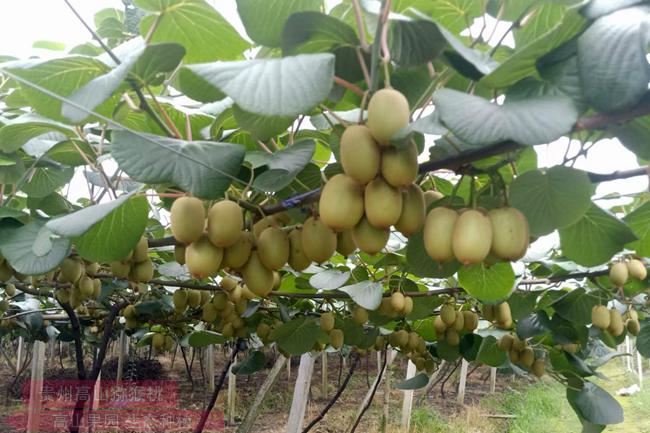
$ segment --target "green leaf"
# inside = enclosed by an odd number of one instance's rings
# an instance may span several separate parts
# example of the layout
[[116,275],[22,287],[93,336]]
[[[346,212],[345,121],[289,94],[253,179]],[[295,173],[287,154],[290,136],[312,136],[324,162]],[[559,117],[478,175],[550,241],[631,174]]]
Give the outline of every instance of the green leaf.
[[148,45],[143,53],[132,68],[131,73],[135,76],[142,85],[159,84],[157,79],[160,74],[172,73],[180,63],[185,54],[185,47],[176,43],[157,43]]
[[516,330],[517,336],[521,339],[525,339],[546,333],[550,330],[551,322],[546,312],[544,311],[539,311],[519,320],[516,325]]
[[537,75],[536,63],[542,57],[573,38],[582,31],[586,23],[585,19],[574,9],[568,9],[560,21],[541,36],[522,47],[518,47],[511,56],[492,72],[481,80],[481,84],[493,88],[506,88],[526,77]]
[[309,278],[309,284],[316,289],[325,290],[334,290],[344,285],[350,277],[350,272],[343,272],[333,269],[329,269],[313,275]]
[[[580,265],[593,267],[609,261],[613,255],[623,250],[624,245],[637,239],[633,231],[623,222],[607,211],[592,203],[590,207],[581,219],[574,224],[559,230],[561,245],[563,254]],[[586,249],[585,245],[590,245]]]
[[291,15],[298,12],[309,11],[318,11],[321,6],[321,0],[266,0],[262,2],[255,0],[237,0],[237,10],[249,37],[256,43],[270,47],[280,47],[282,42],[283,29]]
[[[127,198],[117,206],[114,202],[104,205],[97,205],[107,207],[93,210],[87,213],[88,218],[97,218],[107,210],[114,205],[113,209],[97,222],[80,237],[75,240],[77,251],[84,259],[91,261],[114,261],[125,257],[136,245],[143,233],[147,222],[149,205],[144,195]],[[56,227],[62,231],[71,232],[76,231],[66,227]],[[78,218],[70,216],[65,218]],[[54,222],[55,226],[60,225]]]
[[47,150],[46,154],[47,158],[65,165],[73,167],[76,166],[86,165],[88,161],[96,161],[95,152],[87,141],[83,140],[72,139],[59,142]]
[[391,56],[397,64],[405,66],[411,66],[424,64],[438,57],[447,46],[447,41],[443,35],[438,29],[438,25],[433,22],[425,20],[409,21],[396,20],[391,24],[390,43],[390,50]]
[[[616,137],[625,147],[631,151],[638,157],[646,160],[650,159],[650,116],[637,117],[633,120],[620,126],[611,128],[610,132],[612,137]],[[0,134],[2,133],[2,129],[0,129]]]
[[206,347],[211,345],[222,344],[226,341],[226,338],[222,335],[212,331],[203,330],[193,332],[189,335],[188,344],[192,347]]
[[30,140],[45,134],[55,133],[61,136],[61,138],[70,137],[74,135],[74,129],[68,126],[34,114],[30,113],[16,118],[12,120],[6,125],[0,128],[0,151],[8,153],[13,152],[19,149]]
[[[207,103],[215,101],[224,100],[226,97],[221,91],[213,86],[208,82],[187,68],[181,68],[177,74],[177,88],[188,97],[197,101]],[[227,98],[228,104],[232,106],[232,100]]]
[[559,95],[552,95],[509,102],[499,105],[477,96],[449,89],[441,89],[436,92],[433,99],[440,116],[440,121],[462,140],[474,146],[479,147],[509,140],[528,145],[548,143],[570,132],[580,115],[571,98]]
[[233,113],[239,127],[251,133],[254,139],[262,141],[266,141],[270,138],[275,137],[287,131],[296,118],[292,116],[262,116],[247,112],[235,105],[233,108]]
[[472,21],[473,18],[481,15],[482,11],[481,4],[473,0],[437,0],[432,2],[426,1],[423,3],[418,3],[416,7],[429,15],[436,21],[444,26],[452,32],[458,34],[467,28],[467,23]]
[[355,303],[368,310],[376,310],[379,306],[382,300],[383,288],[381,283],[366,280],[356,284],[340,287],[339,290],[349,295]]
[[146,134],[136,134],[126,131],[114,131],[111,153],[119,165],[132,179],[146,183],[170,183],[175,184],[201,198],[214,199],[222,197],[239,172],[245,153],[243,147],[234,144],[200,141],[186,141]]
[[484,263],[467,266],[462,266],[458,271],[458,279],[461,286],[472,296],[484,302],[493,302],[502,300],[508,297],[514,288],[515,282],[515,275],[510,263],[497,263],[487,267]]
[[592,293],[586,292],[584,288],[576,288],[555,301],[552,306],[556,313],[568,320],[580,325],[586,325],[591,323],[591,311],[593,307],[600,304],[599,298]]
[[324,333],[319,327],[313,318],[301,316],[293,319],[274,329],[270,335],[270,339],[276,342],[280,348],[292,355],[299,355],[310,351],[317,341]]
[[25,170],[24,164],[20,156],[16,153],[10,154],[0,154],[5,162],[0,167],[0,184],[15,184],[23,177]]
[[35,168],[32,173],[28,177],[27,181],[23,183],[20,189],[29,196],[38,198],[47,196],[65,185],[71,180],[74,174],[74,169],[70,168],[63,169],[55,168]]
[[39,49],[44,49],[54,51],[64,51],[66,46],[64,43],[60,42],[44,40],[39,40],[32,43],[32,48]]
[[460,352],[464,359],[470,362],[475,361],[483,341],[483,337],[477,334],[471,333],[467,333],[461,337],[459,346]]
[[0,238],[0,249],[4,257],[15,270],[25,275],[39,275],[44,274],[56,268],[69,253],[71,246],[69,239],[56,236],[46,228],[42,222],[34,221],[26,225],[15,229],[4,229]]
[[510,307],[512,317],[514,320],[518,320],[530,314],[534,311],[539,293],[534,291],[529,292],[517,291],[512,294],[507,301]]
[[604,390],[595,384],[590,382],[585,382],[581,390],[577,390],[571,387],[567,387],[567,398],[572,407],[580,417],[591,423],[605,425],[623,423],[623,410],[618,401]]
[[255,187],[268,192],[273,192],[278,191],[289,185],[300,171],[311,161],[315,150],[315,142],[312,140],[304,140],[274,153],[268,156],[265,165],[268,166],[269,170],[256,178],[253,184]]
[[294,116],[306,113],[328,96],[333,83],[335,56],[329,53],[320,54],[303,54],[290,57],[229,62],[219,62],[186,66],[189,70],[231,98],[244,110],[253,113],[270,116]]
[[356,47],[359,43],[355,30],[344,22],[334,17],[318,12],[307,11],[292,14],[287,20],[282,33],[282,50],[285,55],[290,54],[325,52],[329,51],[335,46],[349,46]]
[[629,248],[634,249],[639,256],[644,257],[650,257],[650,202],[647,202],[624,217],[623,219],[633,231],[635,233],[639,240],[634,242],[629,245]]
[[142,19],[140,26],[142,36],[147,35],[152,25],[157,21],[157,27],[150,42],[154,43],[163,42],[175,42],[183,46],[186,51],[186,61],[192,63],[219,60],[231,60],[241,58],[245,50],[250,46],[229,23],[223,16],[203,0],[133,0],[136,6],[145,10],[155,12],[157,16],[151,15]]
[[589,102],[599,111],[610,112],[622,110],[636,105],[647,91],[650,78],[650,66],[646,58],[646,47],[650,39],[648,28],[650,21],[650,7],[641,6],[617,11],[596,20],[578,39],[578,64],[584,93]]
[[259,351],[255,351],[245,359],[232,367],[232,373],[236,375],[249,375],[261,370],[264,368],[266,362],[266,358],[263,352]]
[[454,274],[460,268],[461,264],[455,260],[441,265],[441,264],[431,259],[424,247],[422,230],[409,238],[406,248],[406,252],[408,271],[419,277],[440,278],[445,278]]
[[394,385],[394,388],[402,390],[414,390],[419,389],[424,387],[428,384],[429,378],[425,373],[421,373],[407,380],[401,382]]
[[498,348],[498,341],[493,335],[489,335],[484,337],[478,352],[477,359],[480,362],[493,367],[500,367],[506,360],[506,353]]
[[585,213],[591,205],[592,186],[586,173],[580,170],[562,166],[554,166],[544,173],[540,171],[529,171],[517,177],[511,185],[509,193],[509,203],[520,210],[526,217],[529,223],[531,236],[538,236],[547,234],[558,228],[566,227],[577,222]]

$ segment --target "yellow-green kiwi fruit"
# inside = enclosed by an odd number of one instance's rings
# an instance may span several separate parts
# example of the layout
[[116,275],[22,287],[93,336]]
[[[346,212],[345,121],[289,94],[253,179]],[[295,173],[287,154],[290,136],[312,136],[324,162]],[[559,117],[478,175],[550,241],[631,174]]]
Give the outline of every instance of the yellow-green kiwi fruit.
[[11,297],[15,295],[16,293],[16,288],[14,284],[10,283],[9,283],[5,285],[5,295]]
[[79,280],[77,284],[81,295],[83,299],[87,299],[91,297],[94,291],[94,287],[92,279],[86,276],[82,276]]
[[173,292],[172,299],[174,306],[175,310],[182,312],[187,308],[188,300],[188,295],[186,289],[179,289]]
[[166,351],[171,351],[173,347],[174,340],[172,336],[166,334],[164,343],[163,348]]
[[512,350],[515,339],[511,334],[504,334],[498,342],[498,348],[504,352],[508,352]]
[[258,251],[253,251],[248,261],[242,270],[242,276],[245,283],[252,292],[261,297],[266,297],[273,287],[274,280],[272,271],[264,266],[258,256]]
[[163,334],[159,333],[155,333],[152,338],[152,345],[154,349],[161,350],[164,348],[165,342],[165,337]]
[[368,105],[368,117],[367,124],[373,137],[382,145],[388,145],[391,137],[397,132],[408,125],[410,116],[410,110],[408,101],[404,95],[398,91],[388,88],[377,91],[371,98]]
[[610,269],[609,276],[611,283],[616,287],[622,287],[627,281],[629,276],[628,265],[624,262],[617,262],[612,265]]
[[357,306],[352,310],[352,320],[356,323],[360,325],[362,325],[368,321],[368,312],[363,307]]
[[287,262],[289,258],[289,252],[290,248],[288,236],[281,228],[271,227],[263,231],[257,239],[257,250],[258,256],[264,266],[272,270],[277,270],[282,268]]
[[131,269],[131,264],[128,262],[116,261],[114,262],[110,262],[110,266],[111,272],[115,278],[126,278],[129,276]]
[[518,260],[524,256],[528,248],[529,242],[529,228],[527,220],[523,214],[517,209],[510,207],[506,207],[491,210],[487,213],[492,225],[492,238],[491,253],[499,259],[514,261]]
[[177,263],[184,265],[185,263],[185,252],[186,248],[185,245],[176,244],[174,248],[174,257]]
[[394,310],[398,312],[401,312],[404,308],[405,303],[405,299],[404,295],[400,292],[395,292],[393,293],[392,293],[389,299],[390,299],[390,307]]
[[95,262],[93,262],[85,265],[85,270],[87,274],[93,275],[99,272],[100,267],[99,263]]
[[352,233],[353,239],[357,247],[362,251],[368,254],[373,255],[381,251],[385,246],[389,238],[389,230],[380,229],[373,227],[365,217],[353,228]]
[[340,153],[341,163],[345,174],[361,184],[366,184],[374,179],[379,173],[381,158],[381,152],[377,144],[371,134],[369,128],[363,125],[353,125],[346,128],[341,137],[340,144]]
[[224,249],[223,266],[224,268],[238,269],[245,265],[249,258],[253,247],[253,236],[251,232],[243,231],[240,235],[239,239],[232,245]]
[[639,280],[644,280],[647,276],[647,270],[644,264],[641,260],[635,259],[631,259],[627,264],[628,269],[628,273],[630,277],[635,278]]
[[429,190],[424,192],[424,196],[425,204],[426,207],[430,206],[433,203],[443,198],[444,196],[441,192],[433,190]]
[[259,238],[262,232],[268,228],[273,227],[279,228],[280,225],[277,219],[272,216],[267,216],[257,221],[253,226],[253,231],[255,238]]
[[225,291],[230,292],[234,290],[238,285],[238,281],[236,279],[228,277],[223,277],[220,283],[221,289],[222,287]]
[[319,205],[319,210],[320,216],[324,224],[336,231],[340,231],[353,228],[360,221],[363,216],[364,210],[363,187],[351,178],[343,174],[337,174],[327,181],[322,190]]
[[136,307],[133,305],[129,305],[125,307],[123,311],[123,316],[128,319],[129,318],[135,318],[137,315]]
[[424,195],[419,185],[411,184],[402,193],[403,198],[402,203],[402,210],[399,219],[395,224],[395,228],[408,238],[421,230],[424,224],[426,215]]
[[478,328],[478,317],[474,312],[466,310],[462,312],[462,313],[464,317],[464,331],[471,332]]
[[458,332],[460,332],[464,330],[464,316],[461,311],[456,311],[455,314],[456,316],[454,321],[452,325],[454,329]]
[[454,325],[453,324],[456,319],[456,311],[453,305],[449,304],[446,304],[441,307],[440,314],[440,316],[443,322],[448,326]]
[[191,275],[195,278],[201,279],[207,277],[216,276],[220,268],[223,257],[223,249],[214,246],[204,234],[196,241],[187,246],[185,258],[187,267]]
[[365,187],[364,202],[365,215],[370,224],[377,228],[388,229],[398,221],[402,212],[402,206],[403,198],[401,192],[396,188],[390,185],[380,177],[378,177],[373,180]]
[[183,244],[189,244],[198,240],[203,233],[205,226],[205,211],[203,203],[200,199],[193,197],[180,197],[173,202],[170,212],[171,228],[174,238],[179,242]]
[[330,345],[334,348],[336,349],[340,349],[343,345],[344,339],[344,334],[342,330],[338,329],[332,329],[329,334]]
[[426,217],[423,234],[423,241],[427,254],[434,260],[441,263],[449,262],[454,259],[454,255],[452,246],[453,230],[459,216],[457,212],[449,208],[441,207],[436,207],[431,210]]
[[208,303],[203,306],[202,313],[202,320],[206,322],[211,323],[215,321],[217,317],[217,311],[215,307],[212,303]]
[[633,319],[629,319],[626,323],[626,326],[629,333],[634,336],[637,336],[640,331],[640,324],[638,320]]
[[534,356],[534,350],[530,347],[525,347],[520,353],[520,363],[524,366],[528,368],[532,367],[533,364],[535,359]]
[[330,312],[326,312],[321,314],[319,323],[320,325],[321,330],[328,332],[332,330],[334,328],[335,320],[334,314]]
[[71,258],[65,258],[61,264],[61,273],[63,278],[65,282],[76,283],[82,275],[84,271],[84,267],[82,263],[78,260]]
[[302,244],[302,228],[294,228],[289,234],[290,251],[288,263],[291,268],[297,271],[301,271],[307,268],[311,264],[311,260],[306,256]]
[[266,340],[269,336],[271,332],[271,327],[267,324],[263,322],[260,322],[256,328],[256,332],[258,336],[262,341]]
[[225,309],[228,302],[228,296],[223,292],[219,292],[214,295],[214,296],[211,302],[219,312]]
[[508,328],[512,326],[512,318],[510,306],[507,302],[502,302],[494,307],[494,312],[495,318],[499,325],[504,328]]
[[452,346],[458,346],[460,342],[460,337],[458,333],[455,329],[451,328],[447,328],[445,332],[445,342],[448,344]]
[[621,314],[618,310],[614,308],[609,311],[610,317],[610,323],[607,329],[614,337],[617,337],[623,333],[625,328],[622,318]]
[[224,248],[232,245],[239,240],[240,235],[244,228],[244,220],[242,210],[236,202],[228,200],[223,200],[212,205],[208,212],[207,221],[207,234],[209,239],[215,246]]
[[146,282],[152,279],[154,275],[154,268],[153,264],[151,260],[147,260],[139,263],[134,263],[131,268],[130,276],[130,280],[136,282]]
[[149,260],[148,253],[148,240],[146,237],[142,236],[136,245],[133,250],[132,261],[136,263],[140,263]]
[[604,330],[608,328],[610,324],[611,319],[609,311],[605,306],[601,305],[597,305],[592,308],[591,319],[592,325],[602,330]]
[[537,378],[541,378],[545,373],[545,364],[543,359],[536,359],[533,363],[531,369],[533,373]]
[[0,281],[5,281],[10,280],[13,276],[13,271],[12,269],[7,262],[3,262],[0,266]]
[[190,308],[196,308],[200,305],[201,299],[201,294],[199,290],[193,289],[189,289],[187,293],[187,303]]
[[385,149],[382,155],[381,168],[381,176],[390,184],[395,187],[406,187],[416,180],[418,172],[418,163],[417,159],[418,155],[417,147],[415,144],[411,144],[402,149],[390,148]]
[[413,300],[410,296],[405,296],[404,299],[404,307],[401,312],[402,316],[407,316],[412,312],[414,304],[413,305]]
[[490,252],[492,241],[492,226],[490,220],[487,215],[479,210],[471,209],[465,209],[459,216],[454,226],[452,237],[452,249],[457,260],[463,264],[474,264],[482,262]]
[[337,233],[337,244],[336,251],[342,255],[346,257],[352,254],[356,249],[356,245],[353,238],[351,228]]
[[326,261],[333,255],[337,245],[337,238],[336,233],[323,222],[322,218],[310,217],[304,223],[301,230],[301,244],[303,253],[308,259],[317,263],[322,263]]

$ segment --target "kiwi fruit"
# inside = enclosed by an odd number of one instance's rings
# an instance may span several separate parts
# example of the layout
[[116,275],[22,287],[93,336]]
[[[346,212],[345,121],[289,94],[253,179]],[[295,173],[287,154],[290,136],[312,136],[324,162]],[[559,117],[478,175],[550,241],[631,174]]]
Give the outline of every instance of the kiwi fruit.
[[306,258],[317,263],[322,263],[326,261],[333,255],[337,245],[337,237],[335,232],[325,224],[323,218],[309,217],[303,224],[301,232],[301,244],[302,250]]
[[464,330],[464,316],[461,311],[456,311],[455,313],[456,317],[452,325],[453,328],[459,333]]
[[86,274],[93,275],[98,273],[100,269],[100,265],[96,262],[92,262],[85,265],[85,270]]
[[190,308],[196,308],[200,306],[201,300],[201,294],[199,290],[193,289],[189,289],[187,292],[187,303]]
[[302,230],[299,228],[295,228],[288,235],[290,247],[290,251],[288,263],[291,268],[297,271],[301,271],[307,268],[311,264],[311,260],[305,255],[302,245]]
[[93,282],[91,278],[87,276],[82,276],[79,280],[77,284],[81,295],[83,299],[89,299],[93,294],[94,290],[94,286]]
[[211,302],[218,311],[221,311],[225,309],[228,302],[228,296],[223,292],[218,292],[213,297]]
[[16,293],[16,288],[14,284],[10,283],[9,283],[5,285],[5,295],[9,297],[13,297]]
[[262,232],[268,228],[273,227],[279,228],[280,224],[275,217],[271,215],[272,216],[267,216],[263,218],[256,222],[253,226],[253,231],[255,238],[259,238]]
[[405,299],[404,295],[400,292],[393,292],[390,297],[390,305],[392,309],[398,312],[402,311],[404,309],[405,303]]
[[56,298],[58,302],[62,304],[65,303],[69,303],[70,299],[70,290],[67,288],[61,288],[56,290],[55,295]]
[[424,195],[420,187],[415,184],[410,184],[402,193],[402,211],[398,220],[395,224],[395,228],[408,238],[422,229],[426,217]]
[[448,345],[453,346],[458,346],[460,342],[460,337],[458,333],[455,329],[451,328],[447,328],[445,332],[445,341]]
[[221,279],[220,285],[222,289],[228,292],[232,291],[238,287],[238,282],[235,278],[225,277]]
[[357,247],[362,251],[370,255],[376,254],[384,248],[389,238],[389,231],[373,227],[365,217],[352,229],[352,237]]
[[506,207],[490,210],[488,214],[492,227],[492,238],[491,253],[499,259],[514,261],[518,260],[524,256],[528,248],[529,242],[529,228],[527,220],[523,214],[517,209],[510,207]]
[[290,251],[289,239],[286,233],[282,229],[275,227],[270,227],[263,231],[257,239],[257,250],[258,256],[264,266],[272,270],[277,270],[282,268],[288,262]]
[[519,361],[521,365],[522,365],[528,368],[531,368],[535,360],[534,354],[534,350],[530,347],[525,347],[520,353]]
[[202,320],[206,322],[211,323],[215,321],[217,317],[217,310],[213,304],[212,303],[208,303],[203,306],[202,311]]
[[424,194],[425,206],[428,207],[433,203],[443,198],[444,196],[441,192],[433,190],[429,190],[424,192]]
[[352,254],[356,249],[356,245],[353,238],[351,228],[337,233],[337,244],[336,251],[342,255],[346,257]]
[[449,326],[445,323],[440,315],[436,316],[435,315],[434,324],[434,328],[436,332],[436,333],[440,334],[444,333]]
[[146,282],[152,279],[154,275],[154,268],[153,264],[151,260],[147,260],[139,263],[134,263],[131,268],[130,276],[130,280],[136,282]]
[[644,280],[647,276],[647,270],[644,264],[641,260],[635,259],[631,259],[627,264],[628,271],[629,277],[634,278],[640,280]]
[[174,257],[177,263],[181,264],[179,265],[184,265],[185,263],[185,253],[186,249],[185,245],[176,244],[174,248]]
[[464,330],[467,332],[473,332],[478,326],[478,317],[474,312],[467,310],[462,312],[464,319]]
[[159,333],[155,333],[152,338],[152,344],[153,348],[157,350],[161,350],[164,348],[165,342],[165,337],[163,334]]
[[511,363],[515,364],[519,363],[520,359],[520,352],[516,350],[512,349],[508,352],[508,356],[511,362]]
[[327,332],[331,331],[334,327],[335,321],[334,315],[330,312],[326,312],[321,314],[320,319],[320,326],[321,330]]
[[417,146],[413,143],[402,149],[390,148],[385,149],[382,155],[381,168],[381,176],[391,185],[395,187],[407,187],[416,180],[418,172],[418,160],[417,162],[418,153]]
[[165,338],[163,348],[166,351],[171,351],[173,348],[174,340],[172,336],[168,335],[166,335]]
[[390,343],[395,347],[401,347],[399,348],[405,347],[408,343],[408,341],[409,335],[407,331],[402,329],[402,330],[395,331],[391,336],[393,339],[394,344]]
[[629,276],[628,265],[623,262],[615,262],[611,267],[609,273],[609,278],[612,284],[616,287],[622,287],[627,281]]
[[452,246],[453,230],[459,216],[455,210],[443,207],[436,207],[430,211],[426,217],[423,235],[423,240],[425,249],[428,255],[434,260],[441,263],[445,263],[454,259],[454,255]]
[[264,266],[258,255],[258,251],[253,251],[248,261],[242,270],[242,276],[246,285],[252,292],[261,297],[266,297],[272,289],[274,281],[272,271]]
[[410,117],[410,110],[408,101],[404,95],[398,91],[390,88],[386,88],[377,91],[371,98],[368,105],[368,116],[367,125],[373,137],[382,145],[388,145],[391,137],[397,132],[408,125]]
[[180,197],[173,202],[170,211],[171,228],[174,238],[179,242],[183,244],[189,244],[198,240],[203,233],[205,226],[205,210],[202,201],[194,197]]
[[577,353],[579,349],[579,345],[575,343],[568,343],[560,345],[562,346],[559,347],[566,352],[573,354]]
[[64,282],[76,283],[82,275],[84,271],[84,267],[81,262],[72,258],[65,258],[60,265],[62,278],[63,278]]
[[610,325],[611,318],[608,310],[606,306],[601,305],[597,305],[592,308],[591,319],[592,325],[602,330],[608,329]]
[[367,185],[365,189],[364,200],[365,216],[373,227],[384,229],[388,229],[398,221],[402,212],[403,197],[400,191],[396,188],[390,185],[380,177],[377,177]]
[[404,296],[404,306],[402,310],[402,315],[404,316],[408,316],[412,312],[414,304],[412,298],[408,296]]
[[131,271],[131,264],[128,262],[116,261],[109,264],[112,275],[117,278],[128,278]]
[[224,268],[238,269],[245,265],[249,258],[253,247],[253,237],[252,232],[244,231],[240,233],[239,239],[235,243],[224,250],[223,265]]
[[481,211],[473,209],[465,209],[459,216],[454,226],[452,237],[452,247],[454,255],[459,262],[466,265],[480,263],[486,258],[490,251],[492,240],[492,226],[489,218]]
[[483,304],[481,307],[481,312],[484,319],[488,321],[493,322],[495,319],[495,312],[494,305],[488,304]]
[[351,178],[343,174],[337,174],[328,180],[322,190],[319,205],[320,216],[324,224],[336,231],[340,231],[352,228],[356,226],[363,216],[364,210],[363,187]]
[[221,331],[222,335],[227,338],[230,338],[234,336],[234,329],[231,323],[225,323]]
[[209,239],[215,246],[223,248],[231,246],[239,240],[240,235],[244,228],[244,220],[242,210],[236,202],[229,200],[222,200],[212,205],[208,211],[207,220],[207,235]]
[[639,334],[640,330],[640,324],[638,320],[633,319],[629,319],[626,323],[626,327],[628,331],[631,335],[636,336]]
[[453,305],[449,304],[446,304],[441,307],[440,312],[440,316],[444,323],[449,326],[453,325],[453,324],[456,319],[456,311]]
[[256,329],[256,333],[261,340],[264,341],[268,338],[271,332],[271,327],[267,324],[263,322],[260,322],[257,327]]
[[135,306],[133,305],[127,305],[123,310],[122,315],[127,319],[131,318],[135,318],[137,315],[137,311]]
[[363,308],[359,306],[356,306],[352,311],[351,317],[354,322],[360,325],[362,325],[368,321],[368,311]]
[[498,344],[499,349],[503,351],[504,352],[509,352],[513,347],[513,346],[515,339],[511,334],[505,334],[499,339]]
[[221,267],[223,256],[223,249],[214,246],[204,234],[197,240],[186,247],[186,264],[189,271],[192,276],[199,279],[216,276]]
[[188,292],[184,289],[179,289],[174,291],[172,295],[172,299],[175,310],[182,312],[187,308],[188,300]]
[[618,337],[620,335],[624,332],[625,326],[623,322],[621,313],[615,308],[609,311],[610,317],[610,323],[607,329],[614,337]]
[[329,334],[329,341],[331,346],[336,349],[340,349],[343,345],[344,339],[344,334],[342,330],[338,329],[332,329]]
[[543,377],[545,373],[545,364],[543,359],[536,359],[533,363],[531,367],[531,370],[536,377],[539,378]]
[[148,244],[148,240],[146,237],[142,236],[136,245],[133,250],[132,261],[136,263],[140,263],[149,260],[148,251],[149,246]]
[[364,125],[353,125],[346,128],[341,137],[340,144],[340,161],[346,175],[363,185],[373,180],[379,173],[381,158],[381,152],[368,127]]
[[6,281],[10,280],[13,276],[13,271],[12,269],[7,262],[3,262],[0,266],[0,281]]

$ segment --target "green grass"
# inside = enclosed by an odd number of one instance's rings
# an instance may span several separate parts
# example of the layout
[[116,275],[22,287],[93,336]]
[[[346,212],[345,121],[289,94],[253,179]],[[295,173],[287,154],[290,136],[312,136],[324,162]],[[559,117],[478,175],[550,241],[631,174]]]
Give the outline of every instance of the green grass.
[[435,409],[431,408],[432,409],[414,409],[411,418],[411,433],[455,433],[455,430],[451,430],[449,425],[439,414]]

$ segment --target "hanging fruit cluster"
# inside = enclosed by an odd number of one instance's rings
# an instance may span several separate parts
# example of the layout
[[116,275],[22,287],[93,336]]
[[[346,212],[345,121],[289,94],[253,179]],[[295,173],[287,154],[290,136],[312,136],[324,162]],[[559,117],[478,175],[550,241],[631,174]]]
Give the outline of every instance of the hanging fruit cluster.
[[530,369],[536,377],[542,377],[545,372],[545,366],[543,358],[536,358],[534,349],[528,345],[527,340],[520,340],[517,336],[510,334],[506,334],[499,340],[498,345],[499,349],[507,353],[510,360],[513,364],[518,364],[523,367]]
[[613,286],[618,287],[624,286],[628,281],[631,278],[638,280],[644,280],[647,276],[647,270],[643,262],[638,259],[631,259],[627,261],[619,261],[612,264],[609,274],[609,278]]
[[603,305],[597,305],[592,308],[591,321],[593,326],[604,331],[608,331],[612,336],[617,337],[623,333],[625,329],[625,325],[621,313],[615,308],[609,309]]
[[458,346],[460,343],[460,338],[461,334],[467,332],[472,333],[478,326],[478,316],[470,310],[460,311],[455,310],[453,301],[442,306],[440,310],[440,314],[434,319],[434,326],[437,340],[446,342],[449,346]]
[[131,281],[136,282],[146,282],[152,279],[154,274],[154,267],[152,262],[149,257],[148,252],[149,246],[147,237],[142,236],[135,248],[125,257],[118,261],[109,263],[112,274],[116,277],[121,278],[127,278]]

